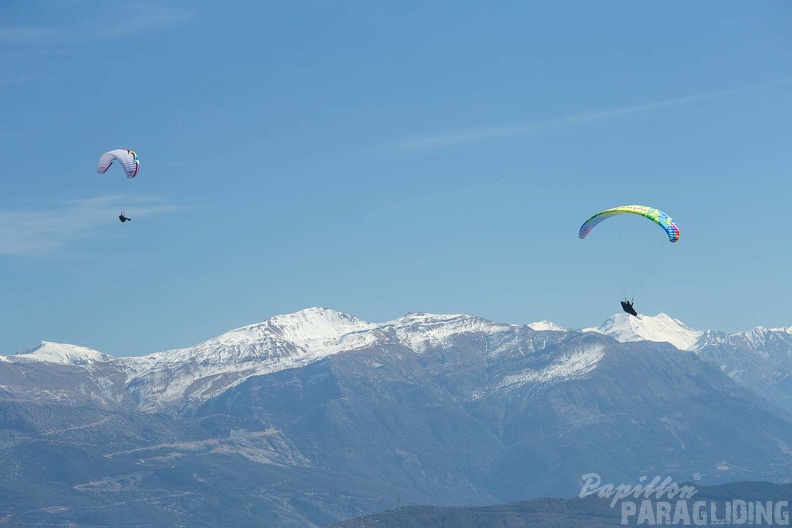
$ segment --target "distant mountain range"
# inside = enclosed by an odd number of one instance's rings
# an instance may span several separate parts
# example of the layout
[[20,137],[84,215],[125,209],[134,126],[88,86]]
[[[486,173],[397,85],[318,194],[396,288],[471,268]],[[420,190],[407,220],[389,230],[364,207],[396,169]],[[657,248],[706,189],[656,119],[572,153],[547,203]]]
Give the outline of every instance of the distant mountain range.
[[683,481],[695,474],[708,483],[748,480],[783,481],[789,477],[792,460],[792,329],[758,329],[738,334],[696,331],[667,316],[615,316],[596,329],[567,330],[545,321],[526,325],[500,324],[470,315],[409,314],[387,323],[369,323],[327,308],[312,308],[231,331],[193,347],[130,358],[115,358],[83,347],[45,342],[0,359],[0,498],[0,519],[10,524],[146,525],[235,526],[317,526],[393,507],[397,496],[407,503],[480,505],[545,496],[576,496],[584,473],[595,471],[611,482],[632,482],[642,475],[664,474]]
[[[651,495],[649,503],[651,507],[643,510],[645,516],[639,519],[644,498],[626,497],[611,507],[612,499],[593,496],[567,499],[543,498],[498,505],[475,507],[454,507],[408,506],[335,524],[328,528],[470,528],[493,527],[524,528],[544,527],[571,528],[599,528],[629,525],[657,526],[661,525],[730,526],[765,526],[788,525],[790,513],[789,501],[792,496],[792,484],[782,485],[759,482],[743,482],[712,487],[697,486],[693,483],[679,483],[685,486],[694,486],[695,492],[691,498],[682,500],[661,493],[661,498]],[[662,515],[663,502],[672,505],[667,517],[658,517],[657,512]],[[636,506],[635,512],[620,506],[624,501]],[[756,503],[760,503],[761,515],[756,514]],[[677,507],[678,502],[685,502],[685,507]]]

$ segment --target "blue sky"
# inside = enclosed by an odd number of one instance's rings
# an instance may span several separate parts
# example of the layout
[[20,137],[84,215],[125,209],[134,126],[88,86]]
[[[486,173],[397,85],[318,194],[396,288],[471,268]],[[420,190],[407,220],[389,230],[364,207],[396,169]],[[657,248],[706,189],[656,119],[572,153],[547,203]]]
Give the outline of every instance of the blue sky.
[[[0,353],[7,354],[44,339],[88,346],[116,356],[139,355],[193,344],[233,328],[312,306],[328,306],[370,321],[386,321],[410,311],[469,313],[512,324],[547,319],[568,327],[594,326],[618,310],[623,289],[607,236],[578,240],[579,224],[600,209],[634,203],[658,206],[678,221],[682,239],[651,257],[636,252],[630,262],[643,273],[635,307],[648,314],[666,312],[693,327],[740,331],[756,326],[792,326],[792,247],[787,234],[792,178],[792,5],[788,1],[612,2],[275,2],[12,0],[0,4],[0,179]],[[138,179],[126,181],[117,166],[101,177],[94,170],[100,153],[115,148],[135,148],[142,162]],[[134,220],[124,225],[116,219],[121,208]]]

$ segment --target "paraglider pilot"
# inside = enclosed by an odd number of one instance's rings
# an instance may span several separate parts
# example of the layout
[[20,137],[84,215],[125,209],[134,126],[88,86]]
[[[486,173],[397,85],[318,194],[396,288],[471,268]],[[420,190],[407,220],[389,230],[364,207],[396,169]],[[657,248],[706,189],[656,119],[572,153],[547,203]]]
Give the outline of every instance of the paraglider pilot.
[[128,217],[125,216],[124,212],[121,212],[120,216],[119,214],[119,219],[122,223],[127,221],[131,221],[132,219]]
[[623,300],[625,301],[621,301],[621,305],[624,311],[625,312],[629,314],[637,317],[639,315],[636,311],[633,306],[633,302],[629,300]]

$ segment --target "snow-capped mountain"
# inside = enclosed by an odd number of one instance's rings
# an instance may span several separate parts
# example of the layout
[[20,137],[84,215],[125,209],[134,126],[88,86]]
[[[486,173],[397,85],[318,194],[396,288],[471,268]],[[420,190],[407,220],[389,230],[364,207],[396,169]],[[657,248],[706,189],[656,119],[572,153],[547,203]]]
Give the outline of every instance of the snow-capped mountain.
[[[74,345],[43,342],[11,356],[0,356],[1,361],[37,361],[67,365],[87,365],[103,363],[124,373],[126,385],[142,410],[153,410],[199,404],[250,378],[308,365],[335,354],[374,347],[403,346],[419,354],[470,333],[486,333],[490,355],[494,356],[504,351],[513,352],[515,346],[521,349],[534,341],[525,337],[525,332],[548,332],[564,334],[571,332],[547,320],[520,326],[497,323],[471,315],[411,313],[385,323],[370,323],[328,308],[314,307],[291,314],[275,316],[261,323],[241,327],[191,347],[129,358],[115,358],[91,349]],[[704,332],[692,329],[677,319],[661,313],[655,316],[618,314],[611,317],[598,327],[582,329],[586,333],[599,333],[623,342],[649,341],[670,343],[681,350],[691,351],[714,363],[736,381],[792,411],[792,327],[775,329],[759,328],[731,335],[712,330]],[[578,351],[551,365],[519,373],[500,382],[503,389],[525,380],[563,380],[595,367],[602,356],[602,351]],[[107,397],[118,398],[117,387],[113,386]]]
[[[520,326],[493,322],[472,315],[411,313],[385,323],[371,323],[328,308],[316,307],[270,318],[261,323],[241,327],[191,347],[128,358],[115,358],[91,349],[74,345],[43,342],[11,356],[0,356],[1,361],[37,361],[70,365],[109,364],[125,373],[127,386],[142,409],[152,410],[196,404],[218,395],[249,378],[304,366],[335,354],[379,346],[399,345],[419,353],[469,333],[483,332],[489,336],[489,353],[495,355],[514,346],[524,347],[533,341],[524,339],[525,331],[563,333],[571,332],[547,320]],[[704,332],[692,329],[677,319],[661,313],[655,316],[618,314],[611,317],[598,327],[581,330],[602,334],[623,342],[667,342],[682,350],[691,351],[716,364],[733,379],[792,411],[792,327],[775,329],[759,328],[731,335],[712,330]],[[576,353],[553,365],[544,365],[541,370],[520,373],[502,383],[503,388],[521,380],[558,379],[559,373],[585,371],[596,365],[602,354],[598,351]]]
[[275,316],[263,322],[235,329],[191,347],[160,352],[140,357],[115,358],[94,350],[74,345],[44,342],[23,350],[12,356],[0,356],[1,361],[35,361],[68,365],[87,365],[97,362],[105,362],[127,374],[125,383],[143,410],[152,410],[198,403],[221,393],[252,376],[260,376],[307,365],[341,352],[348,352],[374,346],[400,345],[418,352],[441,345],[445,341],[466,333],[484,331],[491,334],[510,329],[513,325],[498,324],[472,315],[411,313],[394,320],[382,323],[370,323],[328,308],[314,307],[291,314]]
[[84,365],[96,362],[105,362],[111,360],[112,357],[92,349],[80,346],[43,341],[38,344],[19,351],[16,355],[6,357],[7,361],[12,361],[20,359],[25,360],[38,361],[68,365]]
[[[0,360],[0,492],[13,506],[0,512],[8,524],[130,524],[316,527],[353,515],[383,509],[383,498],[399,495],[406,501],[479,504],[536,496],[578,494],[581,474],[594,470],[610,482],[630,482],[642,474],[668,474],[680,479],[697,471],[710,481],[787,478],[792,458],[792,419],[745,387],[764,383],[770,399],[788,378],[766,376],[765,368],[788,372],[792,335],[787,329],[757,329],[741,334],[699,333],[664,315],[631,319],[616,316],[597,329],[567,330],[546,321],[524,325],[499,324],[473,315],[412,313],[385,323],[370,323],[327,308],[312,308],[230,331],[192,347],[129,358],[114,358],[72,345],[44,344]],[[244,502],[249,508],[227,508]]]
[[792,327],[772,329],[758,327],[748,331],[731,334],[716,331],[707,331],[698,339],[693,348],[700,357],[718,366],[733,379],[739,383],[750,388],[770,401],[792,413]]
[[670,343],[681,350],[691,350],[703,332],[691,329],[682,322],[663,313],[653,316],[640,314],[636,317],[625,313],[615,315],[609,318],[601,325],[595,328],[585,328],[583,332],[596,332],[613,337],[621,342],[632,342],[643,341],[666,342]]
[[486,332],[491,334],[513,328],[515,326],[497,323],[476,316],[460,314],[443,315],[412,312],[395,320],[376,326],[383,335],[392,336],[400,343],[418,351],[424,351],[431,347],[436,347],[452,337],[473,332]]
[[252,376],[258,376],[307,365],[332,355],[380,345],[399,344],[419,352],[455,336],[469,332],[488,330],[492,332],[510,328],[473,316],[412,313],[386,323],[370,323],[328,308],[315,307],[287,315],[276,316],[261,323],[236,329],[192,347],[121,360],[128,375],[128,383],[140,401],[142,408],[153,409],[198,402],[217,395]]
[[128,375],[128,382],[139,399],[143,408],[154,409],[173,404],[205,399],[221,392],[251,376],[271,373],[308,364],[343,350],[354,350],[372,344],[378,337],[371,331],[374,325],[330,309],[311,308],[288,315],[277,316],[261,323],[238,328],[192,347],[121,360]]
[[653,341],[670,343],[682,350],[694,352],[700,357],[716,365],[738,383],[749,388],[775,404],[792,413],[792,327],[768,329],[760,326],[747,331],[730,334],[715,330],[700,331],[692,329],[680,321],[662,313],[655,316],[619,314],[610,318],[597,328],[586,328],[584,332],[596,332],[613,337],[621,342]]

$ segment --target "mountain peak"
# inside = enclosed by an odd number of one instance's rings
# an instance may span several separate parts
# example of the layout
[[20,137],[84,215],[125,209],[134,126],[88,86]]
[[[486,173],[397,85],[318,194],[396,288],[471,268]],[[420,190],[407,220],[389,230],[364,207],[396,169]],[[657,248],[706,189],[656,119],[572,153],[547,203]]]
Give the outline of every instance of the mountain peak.
[[526,325],[533,330],[538,331],[564,331],[568,330],[556,324],[546,320],[539,321]]
[[690,350],[703,332],[692,329],[680,321],[671,317],[664,313],[660,313],[654,316],[640,314],[636,317],[626,314],[617,314],[606,320],[603,324],[596,328],[587,328],[582,331],[596,332],[613,337],[619,341],[623,342],[644,341],[667,342],[682,350]]
[[376,325],[363,321],[352,316],[332,309],[321,307],[312,307],[288,314],[274,316],[264,321],[234,329],[191,348],[240,347],[265,343],[273,339],[280,344],[289,343],[308,352],[337,347],[343,341],[347,344],[346,336],[374,328]]
[[96,362],[104,362],[112,359],[110,356],[89,348],[75,345],[43,341],[38,344],[28,347],[18,352],[9,359],[19,358],[29,360],[70,365],[84,365]]
[[312,349],[316,345],[326,346],[332,343],[336,343],[346,335],[372,329],[375,325],[338,311],[322,307],[313,307],[290,314],[274,316],[256,327],[265,328],[271,333],[305,349]]

